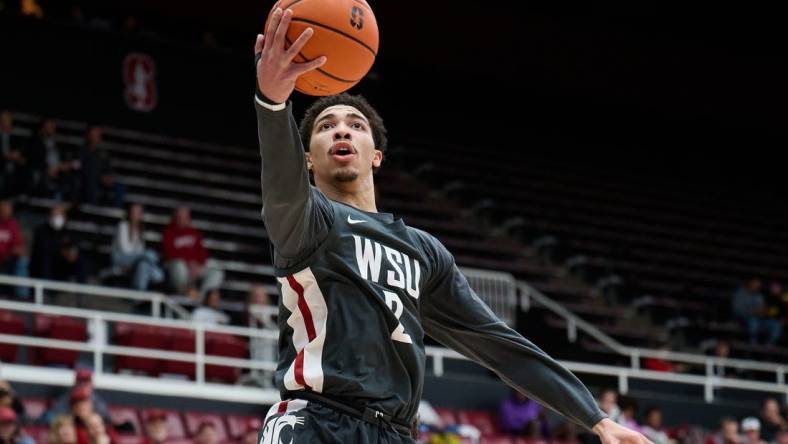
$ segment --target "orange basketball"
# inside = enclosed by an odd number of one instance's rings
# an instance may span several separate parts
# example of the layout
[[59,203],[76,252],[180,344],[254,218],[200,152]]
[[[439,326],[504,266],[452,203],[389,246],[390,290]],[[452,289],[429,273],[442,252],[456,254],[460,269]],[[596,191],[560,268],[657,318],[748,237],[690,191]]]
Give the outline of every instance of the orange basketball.
[[290,9],[294,12],[287,34],[287,46],[295,41],[306,28],[311,27],[315,32],[294,61],[299,62],[309,61],[325,55],[328,59],[323,66],[300,76],[296,82],[296,89],[305,94],[316,96],[324,96],[337,94],[350,88],[356,84],[367,74],[374,62],[378,50],[379,40],[377,23],[372,10],[365,0],[279,0],[273,7],[266,21],[265,30],[275,8]]

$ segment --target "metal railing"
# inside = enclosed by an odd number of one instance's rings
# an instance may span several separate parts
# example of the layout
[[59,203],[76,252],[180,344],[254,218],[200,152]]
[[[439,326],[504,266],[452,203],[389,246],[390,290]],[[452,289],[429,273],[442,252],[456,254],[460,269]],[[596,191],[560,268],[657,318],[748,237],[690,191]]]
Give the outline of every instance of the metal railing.
[[505,322],[512,327],[516,321],[517,305],[517,282],[511,274],[463,267],[461,270],[467,279],[471,287],[477,294],[493,311],[497,315]]
[[[277,362],[234,358],[209,355],[205,355],[205,333],[210,332],[244,337],[249,339],[256,338],[268,340],[273,348],[278,340],[279,335],[278,330],[212,325],[196,322],[99,311],[57,306],[51,306],[0,300],[0,309],[25,313],[72,317],[92,324],[92,335],[85,342],[68,340],[5,334],[0,334],[0,343],[11,344],[32,347],[42,347],[92,353],[94,373],[103,374],[105,355],[139,357],[195,363],[195,381],[199,386],[205,383],[205,365],[216,365],[236,368],[275,371]],[[147,348],[112,345],[108,343],[107,336],[110,322],[119,322],[173,329],[184,329],[194,333],[195,349],[194,353]]]
[[[211,327],[180,320],[161,319],[162,307],[167,307],[184,319],[190,317],[186,310],[159,294],[22,278],[0,275],[0,285],[22,285],[34,288],[35,303],[0,301],[0,309],[46,314],[72,316],[94,323],[96,333],[88,343],[0,334],[0,343],[67,349],[93,353],[94,366],[100,373],[105,355],[138,356],[195,363],[197,384],[205,384],[204,365],[218,365],[249,369],[274,370],[277,364],[272,361],[259,361],[204,355],[204,331],[216,332],[277,341],[278,331],[231,327]],[[463,269],[471,284],[485,301],[492,306],[505,311],[516,307],[518,293],[522,310],[529,310],[534,304],[544,307],[566,320],[567,339],[571,342],[577,341],[579,331],[585,333],[615,353],[629,358],[630,365],[626,367],[573,362],[563,362],[571,371],[617,377],[621,393],[627,393],[630,379],[645,379],[703,386],[706,400],[713,400],[715,388],[724,387],[784,394],[788,401],[788,386],[785,382],[786,364],[707,356],[698,354],[630,347],[624,345],[527,284],[515,281],[510,275],[470,269]],[[195,354],[106,344],[107,322],[129,322],[166,327],[190,329],[195,332]],[[151,302],[151,317],[111,313],[43,304],[43,293],[45,289],[64,291]],[[654,358],[704,366],[706,375],[692,375],[677,373],[648,371],[640,368],[640,358]],[[763,382],[716,376],[716,368],[732,368],[774,373],[774,382]],[[466,359],[454,351],[438,347],[427,347],[427,354],[432,360],[432,371],[439,376],[444,374],[444,359]]]
[[[582,331],[615,353],[629,358],[630,367],[613,367],[619,372],[609,374],[613,376],[619,375],[619,385],[625,387],[628,376],[697,384],[703,383],[706,387],[706,398],[709,402],[713,397],[713,387],[726,387],[785,393],[788,400],[788,387],[785,382],[786,364],[709,356],[699,354],[633,347],[624,345],[573,313],[526,283],[518,282],[521,308],[527,311],[535,302],[565,319],[568,341],[576,342],[578,330]],[[705,369],[705,375],[690,375],[642,370],[640,366],[640,358],[653,358],[681,363],[702,365]],[[718,368],[734,368],[738,370],[747,370],[774,373],[774,383],[770,383],[728,378],[721,378],[716,376]],[[574,363],[574,369],[599,369],[604,367],[587,364]]]
[[138,291],[101,286],[90,285],[40,279],[26,278],[0,274],[0,285],[7,285],[32,288],[35,305],[44,305],[44,290],[49,290],[70,293],[136,301],[137,302],[151,302],[151,316],[158,319],[164,314],[174,314],[183,319],[190,319],[189,312],[162,293]]

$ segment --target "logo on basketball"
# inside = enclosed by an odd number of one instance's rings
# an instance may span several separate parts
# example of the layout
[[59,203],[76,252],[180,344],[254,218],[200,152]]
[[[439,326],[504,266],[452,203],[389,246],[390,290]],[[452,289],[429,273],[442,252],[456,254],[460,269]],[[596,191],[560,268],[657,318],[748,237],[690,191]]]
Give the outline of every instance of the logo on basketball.
[[364,11],[359,8],[354,6],[351,11],[351,16],[350,25],[359,30],[363,29],[363,23]]
[[[261,444],[290,444],[294,441],[292,433],[297,425],[304,425],[304,418],[290,414],[286,414],[268,422],[265,426],[260,443]],[[289,441],[282,441],[282,433],[288,429],[291,431]]]
[[156,71],[156,66],[154,61],[149,55],[141,53],[130,53],[125,58],[123,62],[123,78],[125,85],[124,98],[126,103],[129,108],[136,111],[151,112],[156,108],[158,100],[156,83],[155,79]]

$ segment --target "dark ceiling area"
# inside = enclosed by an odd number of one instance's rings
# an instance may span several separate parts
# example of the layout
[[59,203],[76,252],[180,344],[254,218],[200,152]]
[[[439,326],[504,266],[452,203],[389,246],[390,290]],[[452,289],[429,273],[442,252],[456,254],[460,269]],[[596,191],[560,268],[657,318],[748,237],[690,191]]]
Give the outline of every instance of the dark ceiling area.
[[[712,152],[714,161],[739,166],[746,158],[751,168],[769,168],[777,147],[786,146],[787,97],[786,29],[776,8],[752,4],[722,5],[669,5],[659,2],[622,2],[574,6],[545,2],[518,2],[369,0],[379,22],[381,46],[372,74],[354,90],[368,96],[382,111],[395,135],[427,135],[461,143],[491,142],[515,153],[542,141],[567,141],[556,144],[553,150],[612,154],[621,158],[646,153],[671,163],[705,164]],[[135,16],[142,28],[149,26],[165,32],[214,32],[219,42],[241,58],[251,56],[251,46],[273,1],[232,0],[223,2],[194,2],[183,0],[115,0],[110,3],[91,0],[78,2],[86,12],[117,17]]]

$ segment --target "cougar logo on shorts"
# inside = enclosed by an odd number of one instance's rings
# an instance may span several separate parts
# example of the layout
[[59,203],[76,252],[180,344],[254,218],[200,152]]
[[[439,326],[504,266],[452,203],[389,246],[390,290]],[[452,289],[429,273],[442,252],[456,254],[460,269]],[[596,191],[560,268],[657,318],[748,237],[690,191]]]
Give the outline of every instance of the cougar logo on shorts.
[[280,437],[281,433],[288,427],[292,430],[294,430],[296,425],[304,425],[304,418],[288,414],[286,414],[278,418],[272,420],[267,423],[264,430],[260,444],[289,444],[293,442],[292,438],[289,442],[283,442]]

